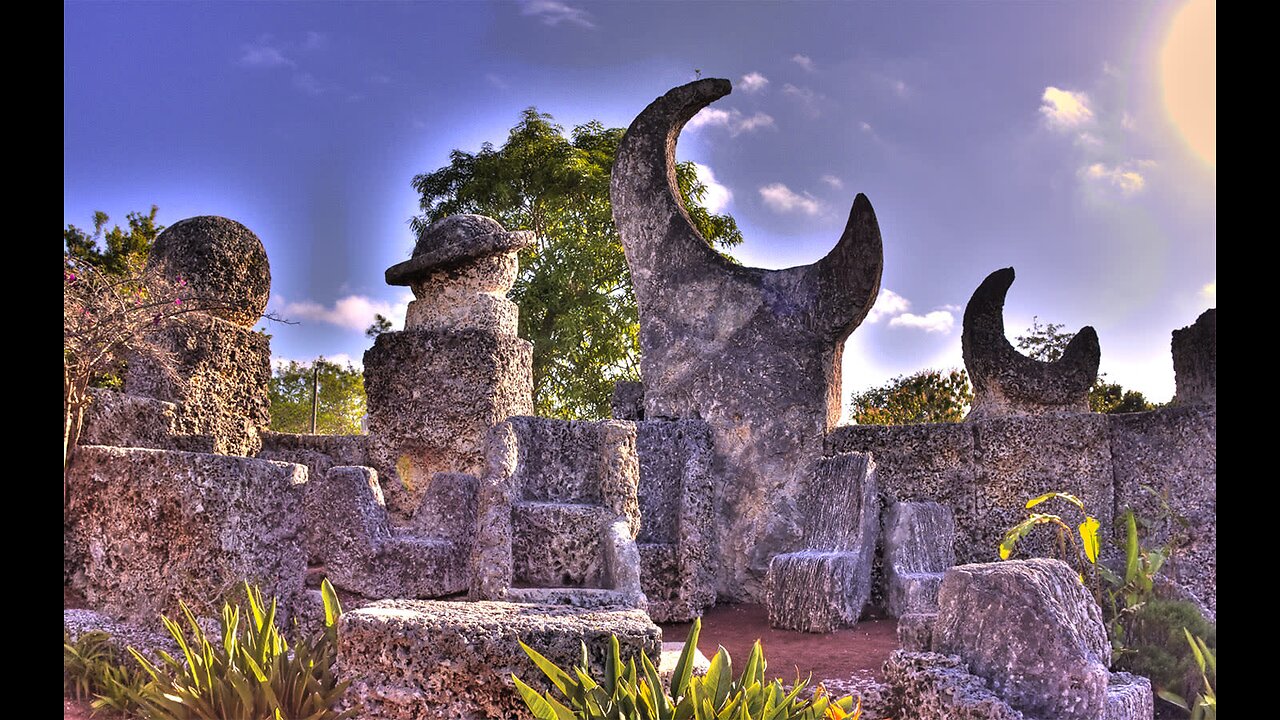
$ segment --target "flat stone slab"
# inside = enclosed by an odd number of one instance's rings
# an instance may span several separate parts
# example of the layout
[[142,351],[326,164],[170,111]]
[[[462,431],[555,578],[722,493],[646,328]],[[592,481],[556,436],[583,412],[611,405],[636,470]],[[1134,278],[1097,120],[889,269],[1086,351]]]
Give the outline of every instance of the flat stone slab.
[[584,641],[593,678],[602,674],[611,634],[618,636],[623,662],[644,653],[656,664],[660,662],[661,631],[642,610],[596,610],[572,607],[484,601],[468,602],[385,600],[344,614],[339,625],[338,670],[342,679],[352,681],[342,705],[357,709],[357,716],[367,720],[414,720],[433,718],[454,720],[505,719],[526,716],[510,675],[543,692],[551,686],[518,645],[521,640],[566,670],[580,661]]

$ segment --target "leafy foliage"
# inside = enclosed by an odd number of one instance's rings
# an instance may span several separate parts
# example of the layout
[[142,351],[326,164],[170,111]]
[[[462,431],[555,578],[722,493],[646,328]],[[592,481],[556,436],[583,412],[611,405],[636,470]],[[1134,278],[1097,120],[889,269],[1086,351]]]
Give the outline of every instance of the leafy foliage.
[[182,651],[182,661],[160,651],[161,664],[156,665],[131,647],[130,651],[152,680],[134,698],[149,720],[219,720],[225,718],[255,718],[325,720],[343,720],[354,716],[354,710],[338,713],[332,709],[344,693],[347,683],[338,681],[333,667],[337,648],[337,621],[342,611],[333,588],[326,579],[322,585],[325,609],[325,628],[309,637],[298,637],[291,648],[275,625],[276,600],[265,606],[260,590],[245,583],[248,608],[225,603],[222,611],[220,643],[209,638],[184,603],[182,607],[190,634],[181,624],[163,616],[163,623]]
[[[1038,316],[1034,316],[1032,327],[1016,338],[1016,347],[1032,358],[1040,361],[1049,362],[1060,359],[1066,347],[1074,337],[1074,333],[1063,333],[1063,324],[1049,323],[1042,325],[1038,322]],[[1149,402],[1140,391],[1126,390],[1119,384],[1106,382],[1104,373],[1100,373],[1089,393],[1090,410],[1100,413],[1128,413],[1155,410],[1157,405]]]
[[588,674],[585,643],[579,665],[566,672],[533,649],[521,643],[522,648],[566,700],[562,702],[550,691],[542,695],[513,675],[513,680],[526,706],[538,720],[716,720],[722,718],[748,720],[857,720],[862,713],[851,697],[831,699],[820,686],[811,699],[799,698],[806,681],[798,681],[789,693],[780,680],[766,681],[766,664],[760,642],[755,643],[741,675],[734,679],[730,655],[722,646],[712,659],[704,677],[693,676],[693,660],[700,631],[700,620],[695,620],[668,687],[664,688],[657,670],[647,656],[641,655],[641,668],[638,672],[634,658],[622,664],[617,637],[612,637],[603,678],[598,682]]
[[[93,220],[94,232],[90,234],[70,224],[64,229],[64,251],[73,262],[82,267],[87,265],[97,268],[110,275],[123,277],[136,272],[144,266],[154,241],[164,227],[155,223],[159,207],[153,204],[148,215],[133,211],[127,215],[128,231],[123,231],[118,224],[108,231],[104,229],[110,218],[103,211],[95,211]],[[98,242],[104,243],[105,248],[100,248]]]
[[1190,720],[1216,720],[1216,650],[1210,648],[1202,637],[1194,636],[1184,628],[1184,634],[1193,654],[1200,676],[1202,688],[1197,694],[1194,702],[1190,704],[1181,696],[1166,690],[1158,692],[1160,697],[1190,712]]
[[270,383],[271,415],[270,430],[289,433],[311,433],[313,372],[318,371],[317,415],[316,434],[360,434],[361,420],[366,411],[366,398],[362,372],[349,363],[345,367],[321,357],[308,366],[292,360],[286,365],[276,367]]
[[1129,626],[1137,612],[1154,596],[1155,578],[1172,552],[1171,545],[1156,549],[1142,549],[1138,532],[1136,514],[1131,510],[1127,510],[1122,521],[1125,526],[1125,560],[1124,575],[1120,576],[1103,565],[1098,565],[1098,571],[1107,586],[1106,593],[1108,604],[1104,605],[1108,618],[1108,633],[1111,638],[1114,653],[1117,658],[1127,652],[1133,652],[1127,646]]
[[136,712],[137,706],[133,699],[146,682],[146,675],[134,664],[129,662],[116,651],[107,633],[99,631],[83,632],[73,644],[69,635],[64,629],[64,692],[80,700],[93,699],[91,706],[94,710],[108,709],[124,713]]
[[[1083,520],[1074,531],[1060,515],[1040,512],[1030,513],[1028,518],[1007,531],[999,546],[999,555],[1002,560],[1008,560],[1015,551],[1019,541],[1026,537],[1037,526],[1050,525],[1056,528],[1060,559],[1070,564],[1074,561],[1078,563],[1083,581],[1087,562],[1090,567],[1097,566],[1100,552],[1099,520],[1088,514],[1082,501],[1074,495],[1062,492],[1049,492],[1027,501],[1025,508],[1029,510],[1049,500],[1057,499],[1065,501],[1076,507],[1083,516]],[[1076,544],[1075,535],[1078,531],[1081,544]],[[1069,554],[1066,549],[1068,541],[1073,549]]]
[[365,336],[372,339],[383,333],[390,331],[392,327],[392,322],[380,313],[375,315],[374,321],[365,331]]
[[964,369],[953,369],[948,371],[924,370],[912,375],[898,376],[885,385],[851,395],[850,413],[853,421],[860,424],[894,425],[927,423],[960,422],[967,413],[974,394]]
[[[500,149],[486,142],[478,153],[452,151],[449,166],[415,176],[412,185],[420,194],[421,214],[410,222],[418,234],[431,223],[457,213],[477,213],[492,217],[509,230],[533,230],[537,241],[520,253],[520,272],[510,296],[520,306],[519,335],[533,344],[534,400],[537,414],[554,418],[607,418],[614,381],[639,379],[638,315],[622,244],[613,223],[609,191],[610,174],[624,128],[606,128],[597,120],[575,127],[568,139],[550,115],[528,108]],[[697,228],[713,247],[728,248],[741,242],[741,235],[732,216],[712,214],[701,205],[708,188],[698,181],[693,163],[677,164],[677,181],[685,206]]]
[[[1119,669],[1149,677],[1155,690],[1163,697],[1170,695],[1181,698],[1193,697],[1202,685],[1202,671],[1198,666],[1196,655],[1198,644],[1188,645],[1187,633],[1201,639],[1207,649],[1216,650],[1216,626],[1205,619],[1194,604],[1186,601],[1151,599],[1138,609],[1129,625],[1128,651],[1118,658],[1116,664]],[[1213,680],[1216,687],[1216,662],[1213,671]]]

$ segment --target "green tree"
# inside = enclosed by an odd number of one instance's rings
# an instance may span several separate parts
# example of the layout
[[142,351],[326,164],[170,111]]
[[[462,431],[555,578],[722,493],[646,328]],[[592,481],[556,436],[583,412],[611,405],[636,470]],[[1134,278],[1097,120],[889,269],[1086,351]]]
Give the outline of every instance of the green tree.
[[320,357],[314,363],[306,364],[291,361],[286,365],[276,367],[270,383],[271,413],[270,430],[288,433],[311,433],[313,373],[318,370],[317,417],[316,434],[360,434],[361,421],[366,411],[366,400],[362,371],[348,363],[345,367]]
[[[1141,392],[1134,390],[1125,390],[1119,383],[1107,383],[1104,372],[1099,374],[1089,393],[1090,410],[1100,413],[1128,413],[1154,410],[1159,405],[1149,402]],[[1048,362],[1060,359],[1068,343],[1074,338],[1074,334],[1061,332],[1063,325],[1054,323],[1039,324],[1037,316],[1033,316],[1033,326],[1016,338],[1016,347],[1033,359]]]
[[[609,192],[610,173],[624,128],[606,128],[596,120],[576,127],[568,138],[550,116],[529,107],[499,149],[486,142],[478,153],[452,151],[449,165],[414,177],[412,185],[420,194],[421,214],[410,222],[418,234],[431,223],[453,214],[476,213],[492,217],[509,230],[533,230],[536,243],[520,253],[520,273],[510,295],[520,308],[519,335],[533,344],[534,401],[538,414],[566,418],[600,418],[609,416],[609,401],[615,380],[639,380],[638,314],[621,242],[613,223]],[[694,224],[714,248],[729,248],[741,242],[741,235],[732,216],[712,214],[701,204],[708,188],[698,181],[692,162],[677,164],[677,183]]]
[[[70,261],[76,264],[93,266],[111,275],[123,276],[132,271],[141,271],[157,236],[165,227],[156,223],[158,206],[152,205],[149,213],[145,215],[140,212],[128,213],[127,220],[129,228],[127,232],[117,224],[109,231],[105,229],[110,219],[105,212],[95,211],[93,220],[94,230],[91,234],[69,223],[64,230],[64,250]],[[106,247],[100,249],[99,241]]]
[[964,369],[953,369],[948,371],[924,370],[911,375],[898,376],[883,386],[856,393],[851,396],[851,419],[859,424],[896,425],[927,423],[960,422],[968,412],[973,396],[967,374]]
[[392,329],[392,324],[390,320],[381,314],[375,314],[374,322],[365,330],[365,336],[372,339],[383,333],[388,332]]

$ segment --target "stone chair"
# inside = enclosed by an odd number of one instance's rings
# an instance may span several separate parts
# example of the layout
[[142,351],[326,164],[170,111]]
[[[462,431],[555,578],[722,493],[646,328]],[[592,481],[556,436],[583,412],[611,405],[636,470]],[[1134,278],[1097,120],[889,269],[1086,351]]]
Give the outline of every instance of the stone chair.
[[875,465],[870,453],[840,453],[832,456],[819,458],[813,465],[800,510],[807,523],[802,530],[803,550],[772,557],[766,579],[766,600],[770,625],[777,628],[815,632],[826,632],[856,623],[870,597],[871,569],[879,527],[879,503]]
[[954,551],[955,525],[952,510],[935,502],[898,502],[891,505],[886,517],[884,535],[884,555],[888,610],[891,615],[899,618],[912,613],[932,613],[937,611],[938,590],[946,570],[956,564]]
[[472,558],[471,599],[582,606],[647,608],[640,581],[640,559],[635,540],[641,525],[637,491],[639,473],[635,423],[612,421],[584,422],[520,416],[499,423],[490,431],[486,448],[487,469],[480,487],[477,536]]
[[327,576],[336,587],[370,598],[434,598],[466,592],[470,578],[468,562],[475,533],[477,478],[468,474],[438,473],[431,478],[412,527],[392,527],[376,471],[364,466],[337,466],[307,484],[303,499],[309,552],[325,564]]
[[710,427],[702,420],[655,420],[635,422],[639,463],[639,502],[641,522],[637,543],[640,558],[642,588],[649,602],[648,614],[656,622],[681,622],[693,620],[716,601],[714,551],[713,488],[711,470],[713,443]]

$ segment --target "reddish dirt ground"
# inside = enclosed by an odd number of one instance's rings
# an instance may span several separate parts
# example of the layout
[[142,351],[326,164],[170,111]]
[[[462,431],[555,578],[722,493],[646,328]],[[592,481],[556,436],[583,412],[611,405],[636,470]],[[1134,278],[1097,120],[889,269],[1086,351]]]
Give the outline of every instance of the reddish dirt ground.
[[[769,626],[764,605],[717,605],[703,616],[698,648],[710,659],[719,646],[724,646],[732,658],[740,662],[746,659],[757,637],[761,640],[770,675],[791,681],[797,672],[802,679],[812,673],[813,685],[824,680],[847,680],[852,676],[881,678],[881,666],[897,646],[896,621],[890,618],[866,619],[853,627],[825,634],[817,634],[773,629]],[[665,642],[682,641],[687,637],[690,623],[662,625]]]

